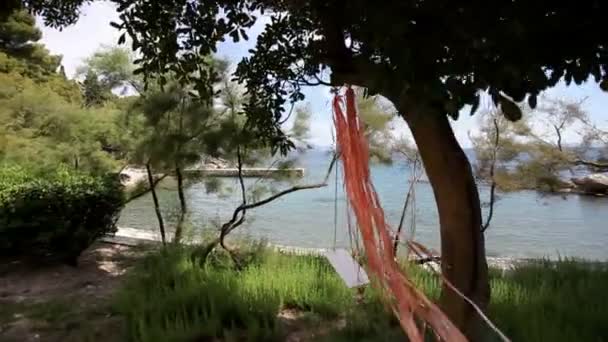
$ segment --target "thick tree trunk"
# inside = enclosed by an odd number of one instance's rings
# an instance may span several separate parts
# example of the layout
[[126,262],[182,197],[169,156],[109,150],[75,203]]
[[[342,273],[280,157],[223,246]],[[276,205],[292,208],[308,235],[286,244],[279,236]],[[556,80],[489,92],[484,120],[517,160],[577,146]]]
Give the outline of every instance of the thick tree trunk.
[[[439,214],[441,242],[441,262],[442,270],[447,279],[463,293],[485,310],[489,301],[490,293],[484,239],[481,229],[482,222],[479,196],[469,161],[454,135],[446,115],[434,110],[414,108],[410,106],[401,111],[411,130],[420,153],[429,180],[433,190]],[[461,330],[472,340],[480,340],[480,319],[469,304],[453,291],[444,285],[442,289],[441,306],[446,313]]]
[[173,241],[175,243],[180,243],[183,233],[183,227],[187,212],[187,206],[184,191],[183,180],[183,176],[180,167],[176,165],[175,171],[177,180],[178,191],[178,195],[180,204],[180,213],[178,221],[176,227],[176,229]]
[[163,245],[166,244],[166,237],[163,217],[160,208],[159,202],[155,188],[156,187],[156,183],[153,178],[153,174],[149,163],[146,164],[146,168],[149,185],[153,200],[156,215],[158,220],[160,232],[161,234],[161,238]]

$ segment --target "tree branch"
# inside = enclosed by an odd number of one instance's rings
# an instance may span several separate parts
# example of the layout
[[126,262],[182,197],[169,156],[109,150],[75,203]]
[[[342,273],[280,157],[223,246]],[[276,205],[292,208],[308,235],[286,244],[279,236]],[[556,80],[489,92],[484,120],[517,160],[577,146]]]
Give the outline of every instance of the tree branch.
[[160,207],[157,195],[155,190],[156,184],[153,179],[153,175],[149,159],[146,165],[146,172],[152,196],[155,212],[158,222],[161,235],[161,240],[163,245],[166,245],[166,234],[165,230],[164,221]]
[[322,183],[313,184],[307,185],[297,186],[284,190],[269,197],[261,201],[246,205],[240,207],[239,211],[243,211],[248,209],[252,209],[264,205],[290,193],[302,190],[319,188],[324,187],[328,184],[324,182]]
[[[327,186],[327,184],[329,177],[338,157],[338,153],[334,153],[323,182],[315,184],[295,186],[282,191],[257,202],[246,204],[246,200],[243,196],[243,202],[234,211],[231,219],[222,225],[221,229],[219,242],[223,244],[223,240],[227,235],[244,222],[244,214],[247,210],[262,206],[290,193],[302,190],[321,188]],[[244,195],[244,186],[241,179],[241,189]]]
[[404,224],[406,213],[412,193],[415,185],[423,174],[417,175],[416,172],[418,165],[418,157],[413,162],[413,167],[414,177],[413,177],[408,190],[400,218],[399,225],[395,234],[393,246],[393,252],[395,256],[397,253],[398,246],[400,242],[400,235]]
[[561,130],[563,127],[563,122],[559,127],[555,125],[553,125],[554,130],[555,129],[557,137],[557,147],[560,152],[563,152],[562,143],[562,139]]
[[[237,222],[238,213],[234,213],[232,220],[222,226],[220,233],[219,243],[230,255],[237,266],[237,268],[239,264],[236,258],[233,254],[231,250],[225,245],[225,238],[228,233],[233,230],[240,225],[245,221],[246,209],[243,209],[240,214],[240,218]],[[246,196],[246,192],[242,172],[242,168],[243,164],[240,146],[237,146],[237,157],[238,177],[240,185],[242,197],[242,202],[239,207],[245,206],[247,202]]]
[[495,200],[495,194],[497,185],[495,179],[495,169],[500,141],[500,129],[496,115],[493,120],[495,132],[495,137],[493,149],[492,154],[492,160],[490,166],[490,177],[491,181],[489,211],[485,223],[482,224],[481,231],[483,234],[487,230],[493,217]]
[[295,106],[295,102],[291,103],[290,109],[287,116],[282,120],[278,122],[280,126],[281,125],[283,124],[287,121],[288,121],[291,116],[293,112],[293,110]]
[[164,179],[168,176],[168,174],[164,174],[155,180],[154,179],[152,186],[148,188],[131,195],[125,200],[125,204],[126,204],[132,201],[145,195],[152,190],[152,187],[155,186]]
[[315,78],[316,82],[312,82],[303,77],[300,77],[300,78],[297,82],[302,85],[311,86],[315,86],[322,85],[330,87],[334,86],[330,83],[322,80],[316,75],[312,76]]
[[578,159],[572,162],[576,165],[581,165],[588,166],[596,168],[603,170],[608,170],[608,163],[604,163],[596,161],[591,161],[580,159]]

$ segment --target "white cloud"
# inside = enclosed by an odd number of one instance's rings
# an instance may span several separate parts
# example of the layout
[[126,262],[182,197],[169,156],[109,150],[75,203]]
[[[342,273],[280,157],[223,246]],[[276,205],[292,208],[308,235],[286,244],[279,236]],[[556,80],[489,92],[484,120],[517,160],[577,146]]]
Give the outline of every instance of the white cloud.
[[472,144],[469,138],[469,135],[474,135],[479,132],[479,122],[478,118],[481,113],[477,113],[471,117],[470,112],[470,109],[465,107],[460,113],[458,120],[450,120],[454,133],[457,139],[463,148],[471,148]]

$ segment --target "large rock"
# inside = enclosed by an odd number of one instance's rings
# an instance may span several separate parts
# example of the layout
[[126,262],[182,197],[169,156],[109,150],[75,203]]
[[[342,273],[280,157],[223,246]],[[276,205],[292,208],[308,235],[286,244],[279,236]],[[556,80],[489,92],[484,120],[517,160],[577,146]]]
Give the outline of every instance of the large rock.
[[145,169],[138,168],[126,167],[119,173],[119,178],[122,184],[126,189],[128,191],[136,187],[139,183],[147,181],[147,174]]
[[226,160],[221,158],[208,156],[204,156],[199,164],[193,168],[212,169],[222,169],[229,168],[233,167],[230,162]]
[[576,178],[571,179],[574,184],[578,187],[578,189],[586,193],[603,195],[608,194],[608,173],[597,173],[595,174],[591,174],[584,177]]

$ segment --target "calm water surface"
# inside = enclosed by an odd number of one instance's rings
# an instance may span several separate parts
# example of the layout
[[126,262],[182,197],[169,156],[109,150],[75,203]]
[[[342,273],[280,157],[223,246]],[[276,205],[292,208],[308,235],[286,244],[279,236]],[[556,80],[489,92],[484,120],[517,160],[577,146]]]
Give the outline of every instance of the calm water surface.
[[[608,259],[608,199],[579,196],[539,196],[534,192],[519,192],[501,195],[496,204],[494,218],[486,236],[488,255],[508,257],[552,257],[565,256],[604,260]],[[333,173],[327,188],[295,192],[271,203],[248,212],[248,223],[240,228],[240,234],[265,239],[273,243],[305,247],[333,247],[334,235],[335,177]],[[193,226],[197,228],[194,234],[207,230],[217,229],[217,223],[228,221],[241,196],[237,191],[223,195],[208,194],[203,182],[190,184],[187,190]],[[389,221],[393,226],[397,226],[408,185],[407,167],[401,161],[390,166],[378,165],[372,167],[373,179]],[[435,248],[439,248],[438,217],[430,184],[422,183],[416,189],[416,218],[415,239]],[[118,225],[156,231],[157,225],[150,195],[131,202],[124,210]],[[321,182],[331,157],[324,151],[308,151],[299,158],[298,164],[306,169],[306,176],[300,183]],[[350,245],[347,231],[345,202],[340,179],[338,185],[338,214],[337,245],[346,247]],[[160,201],[169,220],[177,205],[177,195],[170,181],[160,185]],[[238,189],[236,179],[223,179],[222,184],[224,188]],[[276,189],[288,188],[289,184],[273,184]],[[483,200],[488,190],[482,187],[480,191]],[[406,227],[409,233],[412,226],[407,223]],[[248,185],[253,185],[254,180],[248,180]]]

